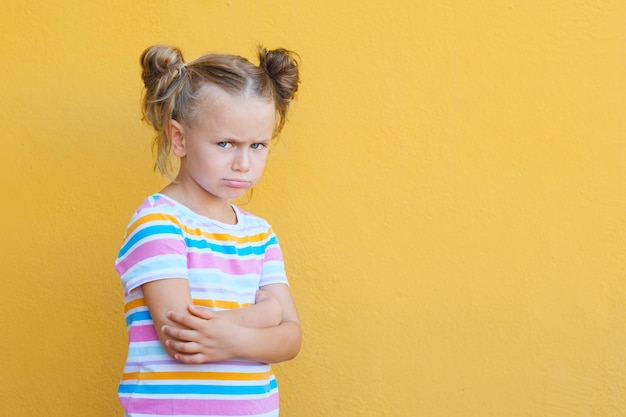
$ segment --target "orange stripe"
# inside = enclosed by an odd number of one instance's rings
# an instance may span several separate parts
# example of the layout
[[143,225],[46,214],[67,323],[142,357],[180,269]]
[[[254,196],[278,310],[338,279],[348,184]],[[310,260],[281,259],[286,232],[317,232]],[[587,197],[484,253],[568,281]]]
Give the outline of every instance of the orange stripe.
[[145,306],[145,302],[143,298],[141,298],[129,302],[125,304],[124,309],[124,313],[126,313],[132,309],[139,307]]
[[248,236],[241,238],[227,234],[223,234],[202,232],[199,228],[191,229],[181,224],[178,219],[170,215],[162,214],[149,214],[141,217],[128,227],[127,232],[127,237],[131,234],[139,227],[144,224],[152,221],[165,220],[169,221],[175,224],[188,234],[194,236],[202,236],[211,240],[220,241],[231,241],[239,244],[253,242],[259,242],[267,239],[272,230],[271,227],[268,231],[268,233],[260,233],[252,236]]
[[[237,302],[230,301],[216,300],[194,299],[192,304],[200,306],[228,310],[241,308],[251,306],[253,303],[247,303],[241,304]],[[124,314],[131,310],[135,308],[142,307],[146,307],[145,298],[141,298],[128,302],[124,307]]]
[[229,310],[245,307],[252,305],[251,303],[246,303],[242,305],[240,303],[236,302],[217,300],[194,300],[194,304],[199,306],[215,308],[224,309],[231,309]]
[[243,381],[264,380],[273,373],[271,372],[246,373],[232,372],[162,372],[140,373],[141,372],[124,373],[122,377],[123,380],[239,380]]

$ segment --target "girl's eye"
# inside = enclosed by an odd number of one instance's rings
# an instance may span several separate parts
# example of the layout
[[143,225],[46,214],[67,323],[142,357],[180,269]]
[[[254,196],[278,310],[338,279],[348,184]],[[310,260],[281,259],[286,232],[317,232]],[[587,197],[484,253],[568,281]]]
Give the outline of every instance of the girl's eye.
[[266,147],[267,145],[263,143],[255,143],[251,145],[252,150],[253,149],[260,149]]
[[225,141],[220,141],[222,142],[218,142],[217,145],[222,148],[228,148],[232,147],[232,143]]

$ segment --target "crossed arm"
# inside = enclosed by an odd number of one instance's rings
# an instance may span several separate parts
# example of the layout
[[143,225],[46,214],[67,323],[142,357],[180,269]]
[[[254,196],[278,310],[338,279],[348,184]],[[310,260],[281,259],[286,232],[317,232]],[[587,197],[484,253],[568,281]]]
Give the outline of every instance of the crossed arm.
[[154,322],[160,341],[169,355],[183,363],[203,363],[242,358],[269,363],[275,363],[291,359],[296,356],[300,348],[302,335],[297,310],[288,286],[284,284],[273,284],[265,286],[257,294],[255,304],[244,308],[216,312],[206,308],[193,305],[187,279],[173,278],[149,282],[142,286],[143,295]]

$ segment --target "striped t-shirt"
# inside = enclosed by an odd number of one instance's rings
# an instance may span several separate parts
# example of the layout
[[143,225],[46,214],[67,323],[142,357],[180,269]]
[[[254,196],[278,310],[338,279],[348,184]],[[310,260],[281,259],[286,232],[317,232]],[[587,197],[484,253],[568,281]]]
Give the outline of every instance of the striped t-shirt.
[[256,290],[265,285],[279,283],[287,284],[282,254],[276,237],[267,221],[250,214],[233,205],[237,218],[237,224],[233,225],[221,223],[195,213],[188,208],[161,194],[156,194],[146,199],[131,219],[115,265],[123,284],[125,300],[125,316],[129,339],[128,355],[118,393],[121,402],[128,416],[138,417],[161,416],[243,416],[269,417],[278,415],[278,389],[274,375],[269,364],[244,360],[234,360],[201,364],[185,364],[172,359],[162,347],[149,312],[144,301],[140,285],[154,280],[172,278],[188,278],[194,304],[218,310],[241,308],[254,303]]

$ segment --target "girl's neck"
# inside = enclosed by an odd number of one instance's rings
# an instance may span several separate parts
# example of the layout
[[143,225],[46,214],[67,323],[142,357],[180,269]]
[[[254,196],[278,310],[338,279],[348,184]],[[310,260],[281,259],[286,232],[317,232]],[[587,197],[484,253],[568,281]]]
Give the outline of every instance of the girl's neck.
[[188,190],[184,183],[171,183],[161,190],[162,194],[173,199],[198,214],[223,223],[230,224],[237,224],[237,216],[232,206],[228,200],[222,199],[214,196],[204,191],[200,193]]

